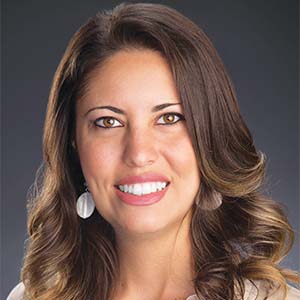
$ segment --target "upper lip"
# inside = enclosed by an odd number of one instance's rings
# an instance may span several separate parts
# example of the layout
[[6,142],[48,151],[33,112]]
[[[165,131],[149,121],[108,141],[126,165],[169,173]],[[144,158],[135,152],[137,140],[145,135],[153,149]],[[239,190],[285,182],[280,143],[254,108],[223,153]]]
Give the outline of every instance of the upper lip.
[[144,173],[146,174],[139,175],[127,176],[122,178],[116,185],[116,186],[120,185],[131,184],[149,182],[169,182],[169,179],[165,176],[161,174],[155,173]]

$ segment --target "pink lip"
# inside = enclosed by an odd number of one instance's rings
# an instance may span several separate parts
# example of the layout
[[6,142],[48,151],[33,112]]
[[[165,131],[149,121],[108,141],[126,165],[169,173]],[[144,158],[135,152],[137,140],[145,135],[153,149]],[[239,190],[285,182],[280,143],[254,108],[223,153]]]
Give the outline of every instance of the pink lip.
[[144,195],[135,195],[124,192],[123,192],[117,188],[116,189],[116,193],[119,198],[120,199],[124,202],[130,205],[143,206],[150,205],[155,203],[159,201],[163,198],[169,187],[169,183],[162,191],[160,191]]
[[[138,176],[127,176],[123,178],[115,185],[116,189],[116,193],[119,198],[124,202],[130,205],[142,206],[149,205],[153,204],[159,201],[163,198],[169,187],[170,182],[168,178],[160,174],[156,173],[148,173]],[[132,184],[141,183],[145,182],[167,182],[168,184],[163,190],[148,194],[144,195],[135,195],[123,192],[117,188],[118,185]]]
[[133,184],[137,183],[152,182],[158,182],[156,181],[165,182],[169,182],[169,179],[166,177],[160,174],[154,173],[148,173],[138,176],[127,176],[121,179],[116,185]]

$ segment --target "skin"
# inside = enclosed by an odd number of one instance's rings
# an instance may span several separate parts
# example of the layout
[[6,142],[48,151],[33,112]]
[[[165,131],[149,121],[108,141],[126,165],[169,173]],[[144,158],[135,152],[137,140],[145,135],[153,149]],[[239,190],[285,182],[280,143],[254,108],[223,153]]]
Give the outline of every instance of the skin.
[[[118,285],[113,299],[130,300],[140,299],[147,300],[158,300],[183,299],[194,293],[192,282],[191,242],[189,236],[189,229],[192,205],[200,184],[200,176],[195,155],[184,119],[176,122],[178,118],[173,115],[163,117],[164,114],[173,112],[183,114],[182,105],[173,105],[156,112],[150,111],[154,106],[164,103],[181,103],[168,63],[159,53],[149,50],[123,50],[116,53],[95,70],[89,81],[83,98],[78,101],[76,109],[76,145],[83,173],[99,213],[112,225],[115,230],[120,261],[120,271]],[[122,202],[116,195],[114,185],[123,177],[129,175],[139,175],[147,172],[157,172],[167,177],[171,183],[167,192],[162,200],[149,206],[132,206]],[[111,105],[124,110],[126,115],[119,114],[107,109],[95,109],[87,113],[90,109],[106,105]],[[94,122],[101,117],[109,117],[113,118],[100,121]],[[112,127],[104,130],[98,125]],[[172,125],[163,125],[169,122]]]

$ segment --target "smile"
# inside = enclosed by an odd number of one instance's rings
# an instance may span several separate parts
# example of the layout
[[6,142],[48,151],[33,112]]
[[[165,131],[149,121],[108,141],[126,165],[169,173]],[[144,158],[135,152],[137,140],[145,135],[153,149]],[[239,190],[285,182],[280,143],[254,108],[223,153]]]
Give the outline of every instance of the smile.
[[127,204],[137,206],[144,206],[153,204],[162,200],[164,196],[167,192],[171,182],[147,182],[145,183],[134,184],[126,185],[128,184],[123,185],[119,185],[115,186],[116,190],[115,190],[118,197],[121,201]]
[[146,183],[128,184],[122,185],[118,185],[117,188],[121,191],[125,193],[141,196],[141,195],[145,195],[153,193],[164,190],[169,183],[170,182],[144,182]]

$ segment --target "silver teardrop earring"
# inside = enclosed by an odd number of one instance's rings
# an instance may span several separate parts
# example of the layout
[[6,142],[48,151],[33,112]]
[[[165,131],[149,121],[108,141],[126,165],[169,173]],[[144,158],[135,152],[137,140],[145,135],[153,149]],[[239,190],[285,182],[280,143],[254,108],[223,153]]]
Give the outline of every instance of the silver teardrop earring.
[[77,213],[81,218],[85,219],[89,217],[93,214],[95,208],[95,204],[91,194],[88,189],[88,187],[86,183],[84,183],[85,187],[86,187],[85,192],[81,194],[77,200],[76,207]]

